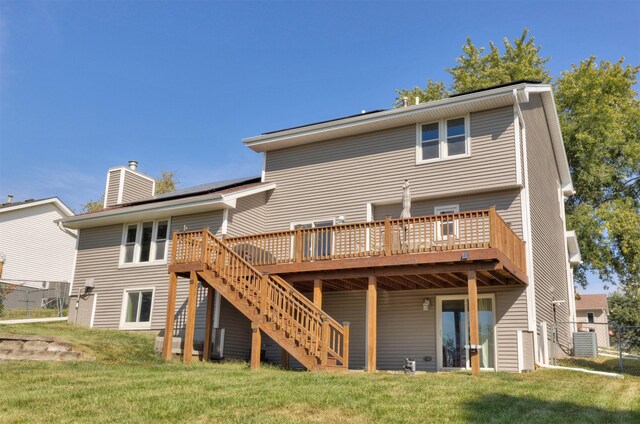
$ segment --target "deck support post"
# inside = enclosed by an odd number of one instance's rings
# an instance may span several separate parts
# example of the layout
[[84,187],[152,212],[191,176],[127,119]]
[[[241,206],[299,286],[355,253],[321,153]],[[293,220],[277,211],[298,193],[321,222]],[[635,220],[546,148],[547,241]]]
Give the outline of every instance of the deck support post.
[[215,290],[210,285],[207,290],[207,299],[206,314],[205,331],[203,351],[202,356],[202,360],[206,362],[210,360],[211,354],[212,331],[213,327],[214,313],[214,304]]
[[313,294],[313,302],[318,308],[322,309],[322,287],[323,283],[321,279],[316,279],[315,281],[314,279]]
[[375,275],[370,275],[368,278],[367,301],[367,372],[375,372],[377,367],[377,285],[377,279]]
[[256,370],[260,368],[261,341],[261,333],[258,324],[254,322],[251,323],[252,336],[251,349],[250,366],[252,370]]
[[174,330],[175,308],[176,303],[177,281],[177,277],[176,273],[170,273],[169,285],[168,289],[166,318],[163,343],[163,358],[169,361],[172,357],[173,334]]
[[[471,347],[477,347],[479,343],[478,312],[477,278],[475,271],[470,271],[467,273],[468,287],[469,328],[470,340]],[[480,372],[480,355],[478,349],[470,349],[470,359],[473,376],[478,376]]]
[[287,369],[289,369],[289,366],[290,356],[287,350],[283,348],[282,347],[281,358],[281,364],[282,368]]
[[183,364],[189,364],[192,362],[193,348],[197,299],[197,290],[199,282],[197,274],[195,271],[191,271],[190,276],[186,323],[184,344],[183,353]]

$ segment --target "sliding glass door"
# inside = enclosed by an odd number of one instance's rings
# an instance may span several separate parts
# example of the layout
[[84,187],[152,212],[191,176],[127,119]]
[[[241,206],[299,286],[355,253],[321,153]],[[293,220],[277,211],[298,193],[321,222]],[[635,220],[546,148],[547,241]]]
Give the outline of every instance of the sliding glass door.
[[[438,369],[458,369],[469,368],[469,351],[466,346],[470,344],[468,302],[467,296],[443,296],[438,299]],[[495,342],[494,329],[495,325],[494,310],[494,300],[493,295],[479,295],[478,304],[478,314],[479,342],[482,347],[479,351],[481,368],[490,369],[495,369]]]

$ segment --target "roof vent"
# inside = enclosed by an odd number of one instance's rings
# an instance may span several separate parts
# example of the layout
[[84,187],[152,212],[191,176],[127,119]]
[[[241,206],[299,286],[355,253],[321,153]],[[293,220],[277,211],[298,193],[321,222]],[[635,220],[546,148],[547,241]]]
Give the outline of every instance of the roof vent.
[[13,197],[15,197],[11,194],[9,194],[7,198],[7,203],[12,203]]
[[136,171],[138,166],[138,162],[134,160],[130,160],[128,163],[130,169],[134,171]]
[[405,107],[405,109],[408,105],[408,99],[407,97],[403,97],[402,102],[403,107]]

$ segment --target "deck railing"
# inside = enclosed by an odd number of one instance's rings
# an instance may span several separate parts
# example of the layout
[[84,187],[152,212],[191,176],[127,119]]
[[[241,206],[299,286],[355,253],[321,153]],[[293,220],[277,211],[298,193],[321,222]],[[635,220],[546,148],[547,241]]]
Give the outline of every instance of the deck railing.
[[483,210],[378,221],[353,223],[314,228],[298,228],[293,230],[250,235],[224,239],[227,245],[255,266],[270,265],[283,263],[302,262],[434,252],[484,248],[497,248],[519,269],[526,271],[525,250],[524,243],[495,210],[491,209]]
[[280,277],[263,274],[234,250],[206,230],[174,233],[172,252],[172,264],[187,264],[200,263],[204,268],[214,271],[233,291],[237,293],[252,306],[261,319],[284,331],[288,338],[293,339],[318,361],[321,366],[327,366],[329,358],[333,359],[338,366],[347,367],[349,350],[349,324],[343,326],[330,317],[317,306]]

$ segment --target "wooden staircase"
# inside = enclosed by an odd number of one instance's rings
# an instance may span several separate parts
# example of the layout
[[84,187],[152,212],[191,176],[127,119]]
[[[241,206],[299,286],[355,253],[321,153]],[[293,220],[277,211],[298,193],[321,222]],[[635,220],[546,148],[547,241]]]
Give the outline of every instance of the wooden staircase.
[[342,326],[283,279],[275,275],[262,274],[224,242],[205,229],[204,231],[178,233],[174,235],[173,264],[202,264],[197,273],[201,280],[219,293],[251,321],[254,331],[260,330],[266,334],[309,370],[346,370],[348,366],[349,342],[349,323]]

